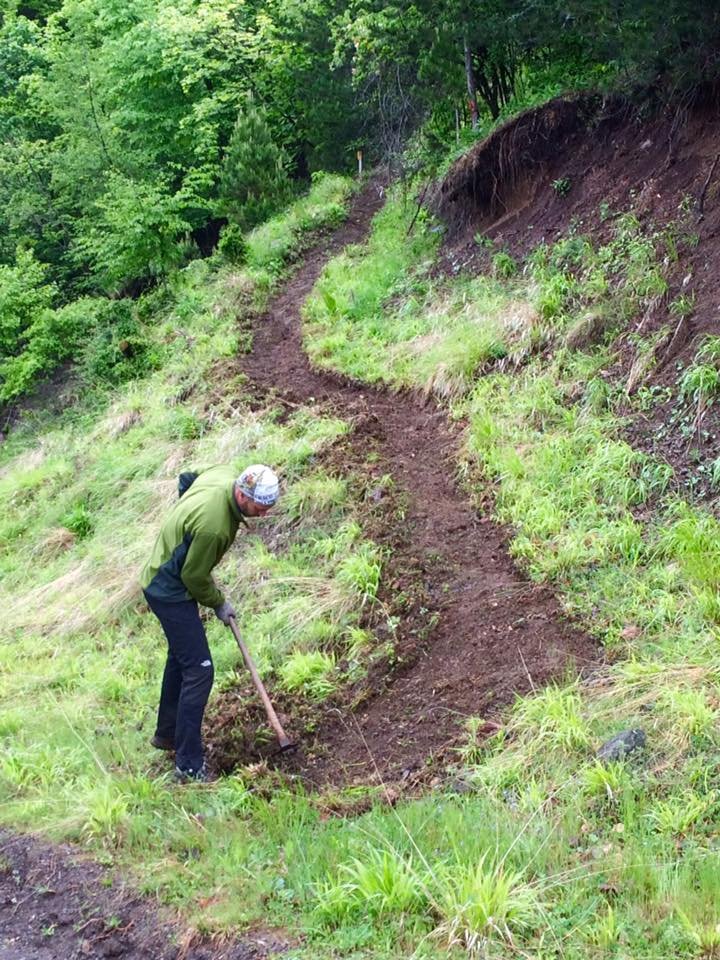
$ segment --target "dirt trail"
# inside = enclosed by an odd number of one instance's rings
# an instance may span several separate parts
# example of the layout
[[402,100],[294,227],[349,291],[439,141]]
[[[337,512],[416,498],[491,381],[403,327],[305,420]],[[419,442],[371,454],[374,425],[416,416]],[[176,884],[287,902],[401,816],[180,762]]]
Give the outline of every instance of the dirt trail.
[[362,241],[368,233],[370,220],[382,203],[380,188],[372,183],[356,198],[348,222],[325,244],[314,250],[256,325],[252,353],[242,365],[254,385],[294,403],[315,404],[351,421],[356,426],[349,443],[374,451],[377,474],[389,473],[407,506],[405,520],[386,534],[394,552],[385,573],[386,589],[406,589],[412,581],[423,595],[429,630],[419,630],[416,618],[399,626],[398,652],[402,662],[392,675],[378,679],[373,694],[360,706],[330,712],[318,728],[314,744],[307,744],[300,771],[315,781],[358,782],[381,776],[400,781],[420,777],[430,760],[441,760],[458,741],[461,721],[470,714],[491,717],[514,696],[561,674],[571,661],[580,669],[598,661],[597,645],[590,638],[564,621],[560,606],[550,591],[524,579],[507,555],[507,532],[484,516],[480,516],[454,481],[459,434],[441,410],[408,393],[398,394],[359,385],[311,368],[302,348],[300,310],[328,258],[347,244]]
[[[400,627],[396,648],[402,665],[372,678],[372,696],[353,711],[350,707],[329,710],[317,728],[315,743],[305,743],[296,771],[318,783],[369,782],[376,776],[412,782],[423,778],[458,740],[460,720],[471,714],[491,715],[515,694],[560,673],[571,659],[581,668],[597,659],[595,644],[564,621],[552,594],[522,579],[507,556],[504,530],[477,513],[453,482],[458,435],[441,411],[410,396],[369,389],[311,370],[301,347],[299,311],[327,259],[348,243],[362,240],[382,199],[372,185],[358,197],[347,224],[312,251],[257,325],[253,352],[243,366],[262,393],[274,390],[287,401],[318,406],[349,419],[355,427],[339,454],[345,467],[357,471],[373,453],[372,470],[379,476],[390,473],[407,512],[403,522],[370,533],[393,551],[384,576],[385,598],[404,590],[414,599]],[[99,866],[78,857],[70,847],[54,847],[27,837],[0,832],[0,960],[38,960],[122,957],[126,960],[258,960],[287,946],[270,931],[227,944],[177,944],[177,930],[158,922],[157,905],[139,897]]]
[[113,873],[81,856],[70,846],[54,846],[26,836],[16,836],[0,830],[0,960],[99,960],[112,957],[130,960],[256,960],[282,951],[287,944],[268,932],[225,944],[194,942],[180,936],[177,928],[171,925],[169,910],[159,914],[157,903],[149,898],[142,898]]

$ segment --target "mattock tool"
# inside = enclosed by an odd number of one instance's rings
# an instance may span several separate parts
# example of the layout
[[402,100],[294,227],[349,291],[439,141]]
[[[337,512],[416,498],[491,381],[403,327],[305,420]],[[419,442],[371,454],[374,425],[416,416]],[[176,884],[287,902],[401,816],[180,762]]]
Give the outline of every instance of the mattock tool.
[[291,740],[284,731],[248,650],[242,639],[234,617],[229,617],[229,625],[240,649],[243,659],[251,675],[254,684],[263,704],[270,724],[278,738],[279,748],[275,753],[284,753],[294,751],[297,747],[297,743]]

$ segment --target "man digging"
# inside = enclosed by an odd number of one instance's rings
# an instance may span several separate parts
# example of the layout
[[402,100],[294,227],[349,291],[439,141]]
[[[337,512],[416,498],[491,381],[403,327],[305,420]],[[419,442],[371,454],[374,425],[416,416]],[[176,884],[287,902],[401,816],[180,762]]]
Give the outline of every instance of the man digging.
[[180,499],[165,519],[149,560],[140,576],[143,592],[149,606],[160,622],[168,642],[168,654],[163,676],[156,731],[150,742],[156,748],[176,752],[175,776],[178,781],[208,781],[201,735],[202,720],[214,678],[213,664],[198,605],[209,606],[226,626],[236,611],[215,584],[210,573],[233,543],[240,523],[246,524],[245,517],[263,517],[278,500],[280,484],[275,473],[267,465],[248,466],[237,478],[232,467],[216,466],[199,473],[181,475],[179,487]]

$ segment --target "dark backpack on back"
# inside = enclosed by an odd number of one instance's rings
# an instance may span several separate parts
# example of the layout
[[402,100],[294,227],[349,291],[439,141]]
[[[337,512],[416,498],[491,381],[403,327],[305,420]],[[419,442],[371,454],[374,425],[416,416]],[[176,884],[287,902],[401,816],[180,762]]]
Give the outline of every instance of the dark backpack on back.
[[180,474],[178,478],[178,497],[181,498],[193,484],[199,475],[197,472],[188,471]]

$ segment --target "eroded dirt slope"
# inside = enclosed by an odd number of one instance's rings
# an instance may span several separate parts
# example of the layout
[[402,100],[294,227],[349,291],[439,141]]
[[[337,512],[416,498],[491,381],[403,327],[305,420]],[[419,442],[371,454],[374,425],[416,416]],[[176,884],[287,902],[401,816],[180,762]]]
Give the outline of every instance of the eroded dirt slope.
[[[640,410],[630,402],[621,411],[629,417],[628,438],[633,445],[666,459],[674,468],[681,493],[716,501],[717,491],[708,480],[711,466],[720,455],[720,404],[711,405],[694,435],[687,427],[694,414],[678,395],[678,382],[706,336],[720,333],[720,86],[703,88],[662,110],[622,99],[593,96],[560,98],[513,119],[465,154],[435,191],[432,204],[449,228],[442,267],[450,273],[487,270],[494,251],[506,250],[521,260],[540,242],[551,244],[572,229],[600,243],[611,234],[618,214],[632,213],[648,233],[666,234],[671,240],[658,239],[657,250],[669,281],[668,294],[650,303],[617,339],[614,361],[606,377],[623,386],[656,388],[657,401]],[[654,343],[654,361],[640,379],[629,380],[634,364],[647,343]],[[680,296],[693,303],[688,315],[680,315],[672,305]],[[477,243],[476,236],[493,241],[490,249]]]

